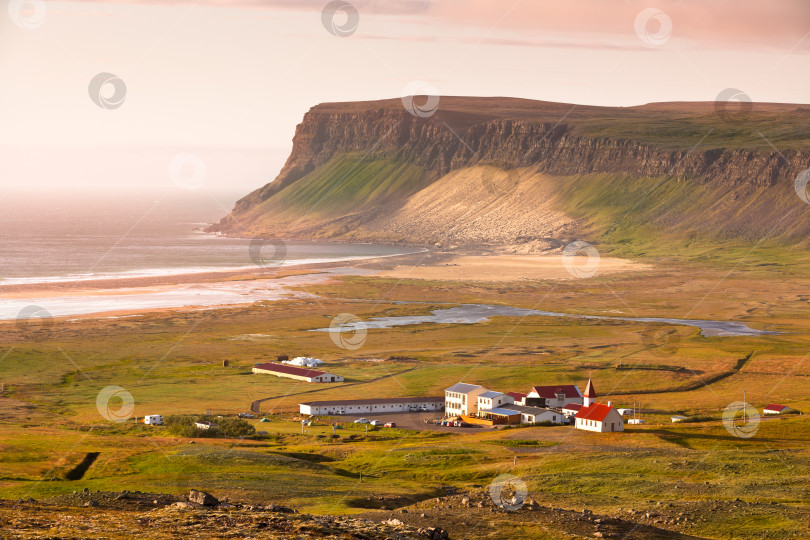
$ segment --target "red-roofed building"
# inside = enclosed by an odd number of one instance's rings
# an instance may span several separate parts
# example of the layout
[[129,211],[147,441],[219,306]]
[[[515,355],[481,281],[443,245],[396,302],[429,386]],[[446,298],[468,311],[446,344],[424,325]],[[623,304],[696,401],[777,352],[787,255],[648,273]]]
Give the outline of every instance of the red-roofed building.
[[576,415],[583,407],[583,405],[574,403],[570,403],[562,407],[561,411],[565,418],[569,418]]
[[343,382],[343,377],[322,371],[298,367],[284,364],[271,363],[255,364],[252,370],[254,374],[267,374],[309,382],[319,382],[323,383],[332,382]]
[[576,385],[557,385],[555,386],[534,386],[526,396],[526,402],[530,404],[533,399],[541,398],[545,399],[544,407],[553,408],[560,408],[565,405],[571,403],[575,403],[582,404],[582,395]]
[[792,410],[790,407],[784,405],[774,404],[770,404],[765,407],[763,413],[765,414],[774,415],[783,414]]
[[506,395],[511,396],[516,404],[524,405],[527,394],[516,392],[507,392]]
[[575,415],[575,428],[580,429],[598,432],[619,432],[624,430],[624,421],[622,417],[611,403],[607,404],[593,403],[587,406],[583,406]]

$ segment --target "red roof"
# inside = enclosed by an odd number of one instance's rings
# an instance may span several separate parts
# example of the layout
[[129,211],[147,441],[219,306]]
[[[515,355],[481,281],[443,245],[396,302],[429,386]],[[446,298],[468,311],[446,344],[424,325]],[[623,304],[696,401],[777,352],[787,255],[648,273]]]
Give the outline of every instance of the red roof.
[[563,406],[562,409],[580,411],[583,406],[584,405],[574,403],[570,403],[570,404]]
[[585,396],[586,397],[592,398],[596,398],[597,396],[591,380],[590,378],[589,378],[586,389]]
[[788,407],[784,405],[774,404],[770,404],[764,408],[766,410],[781,411],[787,408],[789,408]]
[[594,403],[586,407],[582,407],[575,416],[575,418],[603,422],[613,408],[611,405]]
[[557,394],[564,394],[567,398],[578,397],[582,397],[576,385],[560,385],[558,386],[535,386],[531,388],[541,397],[548,399],[556,399]]
[[516,401],[520,401],[526,397],[526,394],[517,392],[507,392],[507,395],[511,396]]
[[269,371],[311,378],[326,374],[326,372],[297,367],[288,365],[272,363],[264,363],[253,366],[254,368]]

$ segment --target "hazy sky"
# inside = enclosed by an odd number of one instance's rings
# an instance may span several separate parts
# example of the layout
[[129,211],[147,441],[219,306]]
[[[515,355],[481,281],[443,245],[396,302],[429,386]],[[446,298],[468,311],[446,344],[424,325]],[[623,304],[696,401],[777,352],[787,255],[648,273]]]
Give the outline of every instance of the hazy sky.
[[[630,105],[669,100],[713,100],[724,88],[739,88],[754,100],[810,103],[810,2],[804,0],[678,0],[666,1],[598,0],[355,0],[359,23],[354,33],[344,38],[328,32],[322,21],[323,0],[137,1],[3,0],[0,25],[0,177],[3,187],[88,189],[94,187],[183,189],[173,183],[169,165],[177,154],[194,154],[201,159],[183,168],[185,180],[204,189],[231,187],[245,192],[272,180],[286,158],[295,127],[309,107],[320,102],[398,97],[412,80],[426,81],[444,95],[512,96],[585,104]],[[112,84],[100,87],[111,108],[102,108],[89,97],[89,83],[99,72],[117,75],[127,88],[116,97]],[[334,19],[338,29],[353,22],[340,12]]]

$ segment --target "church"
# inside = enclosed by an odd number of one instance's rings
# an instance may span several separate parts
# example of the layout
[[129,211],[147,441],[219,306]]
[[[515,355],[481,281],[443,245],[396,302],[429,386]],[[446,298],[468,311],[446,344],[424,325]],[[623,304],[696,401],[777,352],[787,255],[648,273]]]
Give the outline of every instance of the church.
[[624,419],[613,406],[611,401],[606,404],[596,403],[596,393],[591,379],[589,379],[583,400],[583,405],[575,415],[575,428],[585,430],[599,432],[617,432],[624,431]]

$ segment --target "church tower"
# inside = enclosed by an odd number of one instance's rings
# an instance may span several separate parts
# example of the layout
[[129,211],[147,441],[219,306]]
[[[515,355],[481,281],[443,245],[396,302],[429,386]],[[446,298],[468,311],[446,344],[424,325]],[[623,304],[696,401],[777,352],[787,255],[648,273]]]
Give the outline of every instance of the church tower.
[[584,396],[583,403],[584,406],[587,407],[594,403],[597,397],[591,379],[589,378]]

